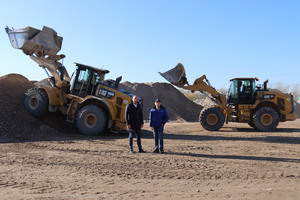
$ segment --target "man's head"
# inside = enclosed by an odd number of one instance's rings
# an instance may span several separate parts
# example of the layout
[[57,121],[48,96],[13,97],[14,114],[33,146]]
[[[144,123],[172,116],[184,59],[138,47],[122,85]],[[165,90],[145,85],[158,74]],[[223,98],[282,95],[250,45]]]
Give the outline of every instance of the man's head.
[[138,102],[138,98],[135,94],[132,98],[133,103],[137,104]]
[[159,108],[161,104],[160,99],[156,99],[155,101],[155,105],[158,109]]

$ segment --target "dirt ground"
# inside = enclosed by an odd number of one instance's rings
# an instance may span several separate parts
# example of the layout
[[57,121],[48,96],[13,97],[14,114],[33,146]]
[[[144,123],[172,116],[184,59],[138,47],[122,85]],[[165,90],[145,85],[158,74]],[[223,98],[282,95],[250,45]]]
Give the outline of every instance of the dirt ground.
[[[56,134],[37,139],[33,137],[17,137],[1,136],[0,171],[0,193],[1,199],[20,199],[24,200],[41,199],[49,200],[100,199],[238,199],[279,199],[300,199],[300,119],[293,122],[281,123],[276,131],[268,133],[256,132],[246,124],[228,123],[218,132],[209,132],[205,130],[197,123],[167,123],[165,129],[165,154],[156,154],[152,153],[154,141],[148,125],[146,123],[142,135],[142,144],[147,153],[128,153],[128,143],[127,134],[106,134],[102,136],[87,137],[74,132]],[[137,150],[136,143],[133,150]]]

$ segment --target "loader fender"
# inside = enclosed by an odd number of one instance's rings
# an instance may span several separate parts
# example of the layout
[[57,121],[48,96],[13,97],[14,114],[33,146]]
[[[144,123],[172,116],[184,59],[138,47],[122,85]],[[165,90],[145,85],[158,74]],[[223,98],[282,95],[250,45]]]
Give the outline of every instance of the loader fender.
[[255,106],[256,107],[252,109],[251,113],[252,115],[258,110],[261,108],[265,107],[269,107],[273,109],[278,113],[279,117],[281,117],[281,113],[279,108],[278,105],[273,102],[269,101],[263,101],[261,102]]
[[113,114],[117,112],[116,111],[114,107],[112,105],[108,100],[102,98],[98,98],[93,96],[88,96],[80,103],[80,107],[83,107],[87,105],[95,105],[100,107],[105,113],[108,123],[108,128],[110,128],[112,119],[115,115]]
[[49,105],[58,106],[63,105],[64,103],[64,102],[61,92],[58,88],[49,86],[44,86],[46,87],[40,87],[45,90],[48,96],[49,100]]

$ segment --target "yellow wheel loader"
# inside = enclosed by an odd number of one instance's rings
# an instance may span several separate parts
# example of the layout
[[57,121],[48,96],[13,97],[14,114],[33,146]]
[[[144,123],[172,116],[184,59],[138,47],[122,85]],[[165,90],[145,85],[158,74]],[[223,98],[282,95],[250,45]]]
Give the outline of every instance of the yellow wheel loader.
[[212,131],[216,131],[223,127],[224,122],[240,122],[247,123],[252,127],[257,130],[266,132],[270,132],[275,130],[279,122],[290,121],[296,120],[298,116],[294,111],[294,103],[292,95],[273,90],[268,90],[266,80],[263,85],[255,83],[259,80],[256,78],[233,78],[230,80],[231,84],[228,93],[227,97],[216,90],[209,82],[205,75],[202,76],[194,81],[193,85],[189,85],[187,80],[184,66],[179,61],[176,67],[166,72],[160,74],[168,81],[177,87],[192,91],[199,91],[209,97],[216,105],[203,108],[198,119],[205,130]]
[[[54,112],[59,111],[66,115],[67,122],[75,123],[80,131],[84,134],[89,135],[97,135],[103,133],[106,129],[114,132],[121,131],[126,129],[125,114],[125,110],[128,103],[130,103],[133,95],[119,88],[118,87],[122,77],[120,77],[115,80],[105,80],[105,76],[109,71],[82,64],[76,63],[77,68],[71,79],[63,64],[58,61],[66,56],[57,54],[61,48],[63,38],[59,36],[53,29],[44,26],[42,31],[31,27],[27,27],[23,29],[10,29],[6,26],[6,31],[9,37],[12,46],[17,49],[20,49],[41,67],[44,68],[49,77],[50,85],[29,89],[24,96],[23,102],[25,107],[33,116],[38,117],[45,115],[48,112]],[[49,71],[52,76],[49,76]]]

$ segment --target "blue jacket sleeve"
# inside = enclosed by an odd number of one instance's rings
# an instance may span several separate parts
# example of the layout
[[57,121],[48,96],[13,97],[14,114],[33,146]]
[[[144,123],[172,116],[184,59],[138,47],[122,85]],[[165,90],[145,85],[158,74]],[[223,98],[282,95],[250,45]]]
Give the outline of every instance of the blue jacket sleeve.
[[164,117],[163,124],[164,124],[168,121],[169,117],[167,112],[168,111],[164,110]]
[[150,109],[149,118],[149,126],[152,127],[152,115],[150,114],[152,114]]

